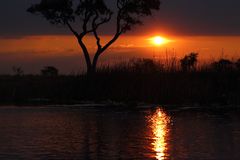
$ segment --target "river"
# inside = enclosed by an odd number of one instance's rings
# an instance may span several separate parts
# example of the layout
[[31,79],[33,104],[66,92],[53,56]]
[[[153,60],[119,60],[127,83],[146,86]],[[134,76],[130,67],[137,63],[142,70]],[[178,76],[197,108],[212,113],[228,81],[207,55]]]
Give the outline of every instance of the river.
[[148,159],[163,160],[240,160],[240,112],[235,110],[213,110],[207,111],[190,109],[184,110],[165,110],[161,107],[131,111],[122,109],[100,109],[96,107],[41,107],[0,107],[0,159],[5,160],[34,159],[38,160],[47,159],[57,160],[64,159],[112,159],[133,159],[144,160]]

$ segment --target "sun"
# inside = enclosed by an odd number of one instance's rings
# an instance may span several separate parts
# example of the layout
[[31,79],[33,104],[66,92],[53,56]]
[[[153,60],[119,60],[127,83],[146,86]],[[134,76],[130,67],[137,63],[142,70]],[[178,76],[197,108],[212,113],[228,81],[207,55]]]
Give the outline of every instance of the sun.
[[153,40],[154,44],[159,45],[163,44],[164,42],[164,38],[160,37],[161,36],[157,36],[153,38]]
[[157,45],[155,46],[159,46],[168,42],[169,41],[165,38],[160,36],[155,36],[151,38],[150,39],[152,44]]

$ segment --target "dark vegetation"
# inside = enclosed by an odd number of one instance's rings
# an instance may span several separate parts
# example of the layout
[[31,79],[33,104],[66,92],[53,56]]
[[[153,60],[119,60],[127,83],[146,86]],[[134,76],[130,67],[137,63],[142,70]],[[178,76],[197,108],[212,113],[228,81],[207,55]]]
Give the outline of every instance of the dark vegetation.
[[48,66],[44,67],[41,71],[41,75],[44,76],[58,76],[59,72],[58,69],[52,66]]
[[102,102],[111,100],[114,101],[128,103],[142,102],[164,104],[221,104],[225,105],[230,104],[240,104],[240,60],[232,61],[224,59],[204,65],[197,65],[197,53],[191,53],[178,61],[174,60],[170,63],[166,64],[149,59],[135,59],[128,62],[119,64],[112,67],[107,66],[99,68],[95,75],[76,75],[66,76],[57,74],[56,68],[52,67],[47,67],[42,70],[42,75],[24,75],[21,68],[17,69],[15,76],[0,76],[0,102],[4,104],[64,104],[69,103],[73,104],[85,101]]

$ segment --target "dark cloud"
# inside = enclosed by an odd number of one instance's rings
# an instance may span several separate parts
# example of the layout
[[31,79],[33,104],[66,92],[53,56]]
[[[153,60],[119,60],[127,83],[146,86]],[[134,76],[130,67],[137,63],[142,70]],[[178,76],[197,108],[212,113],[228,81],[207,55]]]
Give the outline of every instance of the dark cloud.
[[158,15],[158,25],[180,34],[203,35],[233,35],[240,34],[240,9],[239,11],[240,4],[240,0],[180,0],[162,0],[163,2],[161,10]]
[[[144,27],[144,31],[149,30],[151,31],[152,28],[156,28],[163,31],[174,34],[195,35],[240,35],[240,0],[162,0],[162,4],[160,12],[156,14],[154,18],[148,19]],[[44,34],[69,34],[68,30],[60,27],[53,26],[40,17],[31,15],[25,11],[32,4],[40,1],[38,0],[2,0],[0,7],[0,36],[12,36]],[[104,29],[109,31],[113,26]],[[136,31],[141,33],[142,27]],[[109,4],[110,0],[108,0]]]

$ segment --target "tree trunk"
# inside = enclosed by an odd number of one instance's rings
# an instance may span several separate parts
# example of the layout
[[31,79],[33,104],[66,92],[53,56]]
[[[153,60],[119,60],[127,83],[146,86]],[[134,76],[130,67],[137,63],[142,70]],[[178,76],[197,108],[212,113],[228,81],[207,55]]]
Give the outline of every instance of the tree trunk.
[[91,75],[90,76],[95,74],[96,72],[96,66],[90,65],[92,66],[87,66],[87,75]]
[[[91,61],[89,57],[90,56],[85,56],[85,61],[87,68],[87,74],[90,75],[94,75],[96,73],[98,60],[100,55],[99,53],[96,53],[92,62],[91,64]],[[86,55],[88,55],[88,53],[83,54]]]
[[92,75],[96,73],[98,60],[102,52],[97,52],[94,57],[93,60],[92,64],[90,65],[92,66],[88,66],[87,69],[87,73],[88,75]]
[[99,56],[95,57],[97,56],[95,56],[91,65],[87,65],[87,74],[90,75],[94,75],[96,73],[97,69],[97,64]]
[[92,66],[90,56],[88,51],[85,45],[82,41],[82,37],[78,37],[78,42],[80,46],[82,49],[86,64],[87,68],[87,74],[93,73],[92,72]]

